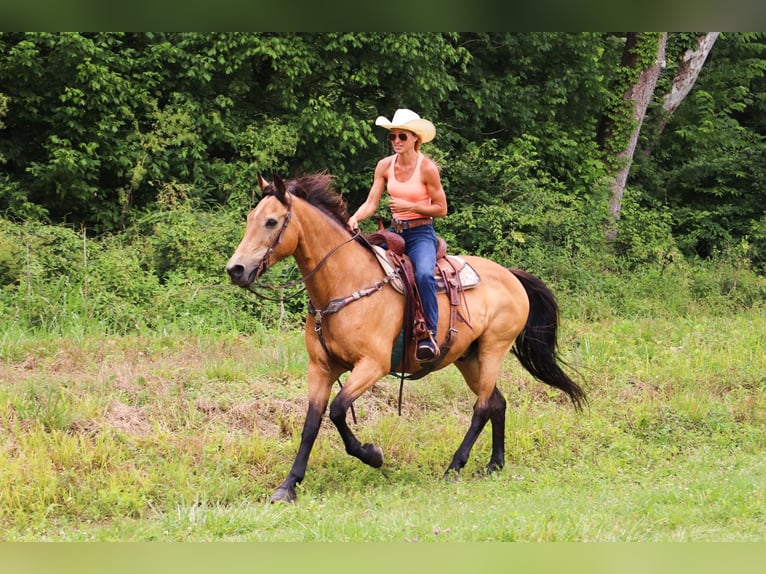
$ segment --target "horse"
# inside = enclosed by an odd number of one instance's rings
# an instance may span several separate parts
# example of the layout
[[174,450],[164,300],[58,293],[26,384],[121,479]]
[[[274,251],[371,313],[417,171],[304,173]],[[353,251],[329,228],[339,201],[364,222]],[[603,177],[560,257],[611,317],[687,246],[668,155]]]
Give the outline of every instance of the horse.
[[[362,444],[347,425],[347,413],[357,399],[381,378],[410,363],[408,374],[419,367],[414,360],[392,365],[392,351],[403,328],[404,296],[391,286],[390,278],[373,253],[347,225],[348,213],[345,200],[332,187],[332,175],[317,172],[286,181],[275,175],[271,183],[259,176],[262,197],[248,215],[242,239],[225,267],[233,285],[248,289],[277,261],[292,256],[300,271],[312,311],[306,318],[305,343],[308,354],[308,405],[297,453],[288,476],[273,493],[272,502],[295,502],[297,486],[305,477],[308,460],[327,409],[332,387],[343,373],[350,372],[329,406],[329,417],[339,433],[347,453],[376,469],[383,465],[383,449],[371,443]],[[496,384],[505,356],[511,351],[535,378],[566,393],[577,411],[588,403],[583,389],[563,369],[557,346],[559,308],[553,292],[538,277],[518,269],[508,269],[490,260],[475,256],[463,256],[481,277],[479,285],[462,293],[463,314],[469,317],[456,330],[451,347],[440,359],[438,370],[454,363],[476,398],[469,427],[443,476],[456,476],[467,463],[471,449],[487,423],[491,422],[491,456],[484,470],[491,472],[501,469],[505,464],[504,442],[506,401]],[[449,302],[442,293],[439,297],[440,321],[436,340],[445,339]],[[414,358],[414,342],[404,351]]]

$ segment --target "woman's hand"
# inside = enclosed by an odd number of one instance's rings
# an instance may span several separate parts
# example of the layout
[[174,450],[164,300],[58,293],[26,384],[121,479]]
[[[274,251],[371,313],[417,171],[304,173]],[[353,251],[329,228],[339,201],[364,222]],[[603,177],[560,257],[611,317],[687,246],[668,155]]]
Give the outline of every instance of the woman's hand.
[[410,211],[419,212],[419,205],[413,202],[408,201],[403,199],[398,199],[391,196],[389,202],[389,207],[395,218],[398,214]]

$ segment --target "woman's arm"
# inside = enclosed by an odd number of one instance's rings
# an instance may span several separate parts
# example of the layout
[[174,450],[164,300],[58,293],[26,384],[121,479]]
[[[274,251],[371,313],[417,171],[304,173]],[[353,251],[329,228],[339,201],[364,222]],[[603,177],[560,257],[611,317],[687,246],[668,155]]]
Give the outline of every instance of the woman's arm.
[[374,174],[374,179],[366,200],[348,220],[348,225],[350,229],[358,229],[358,223],[373,215],[378,207],[381,198],[386,186],[386,175],[390,158],[384,158],[378,162]]

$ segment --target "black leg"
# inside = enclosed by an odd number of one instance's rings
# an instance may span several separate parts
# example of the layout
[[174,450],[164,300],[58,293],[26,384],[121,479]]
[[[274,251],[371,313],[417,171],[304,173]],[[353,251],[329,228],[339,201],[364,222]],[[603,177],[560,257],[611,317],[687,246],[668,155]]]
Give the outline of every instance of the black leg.
[[479,408],[478,403],[474,407],[474,413],[468,430],[461,444],[455,453],[452,460],[445,473],[445,478],[448,478],[454,474],[459,472],[466,464],[472,448],[490,417],[490,412],[488,404]]
[[490,460],[486,468],[486,472],[493,472],[503,468],[505,459],[504,452],[506,401],[498,389],[496,387],[490,399],[490,419],[492,427],[492,452]]
[[346,387],[335,397],[330,406],[330,418],[335,425],[342,439],[347,453],[358,458],[363,462],[374,468],[380,468],[383,463],[383,454],[380,448],[372,444],[366,444],[362,445],[348,426],[346,420],[347,412],[353,402],[345,395]]
[[304,423],[300,445],[295,460],[288,476],[285,480],[277,489],[272,496],[272,502],[292,502],[296,500],[296,495],[295,486],[302,481],[305,475],[308,460],[310,453],[319,431],[324,408],[319,408],[313,404],[309,404],[307,415]]

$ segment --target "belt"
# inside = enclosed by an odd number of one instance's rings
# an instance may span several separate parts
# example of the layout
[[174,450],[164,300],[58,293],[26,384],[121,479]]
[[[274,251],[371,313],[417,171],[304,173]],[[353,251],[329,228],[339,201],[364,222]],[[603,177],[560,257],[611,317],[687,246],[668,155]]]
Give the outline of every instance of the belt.
[[421,218],[408,220],[401,220],[393,219],[391,223],[391,229],[397,233],[401,233],[406,230],[411,229],[425,225],[432,224],[434,218],[429,217],[425,218]]

